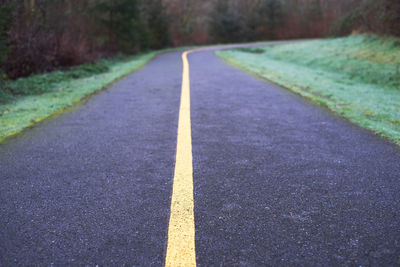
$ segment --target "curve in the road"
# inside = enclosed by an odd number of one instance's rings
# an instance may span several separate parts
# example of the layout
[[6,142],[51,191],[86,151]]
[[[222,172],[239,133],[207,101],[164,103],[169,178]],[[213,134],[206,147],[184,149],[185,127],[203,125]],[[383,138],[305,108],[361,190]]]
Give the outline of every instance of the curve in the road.
[[177,146],[171,205],[171,211],[169,224],[168,239],[166,258],[166,266],[196,266],[195,247],[195,229],[194,218],[193,183],[192,150],[190,112],[190,89],[189,64],[187,56],[191,51],[187,51],[182,54],[183,68],[182,80],[181,97],[178,127]]
[[[175,193],[182,189],[184,196],[192,195],[194,200],[188,202],[190,225],[181,233],[175,229],[179,241],[185,241],[178,236],[189,232],[190,262],[199,266],[330,265],[400,265],[400,148],[346,121],[286,90],[237,70],[218,59],[210,50],[190,54],[190,109],[189,104],[189,91],[183,95],[181,53],[169,53],[158,57],[148,65],[82,105],[56,119],[47,121],[0,145],[0,254],[1,265],[161,266],[168,263],[171,227],[177,225],[173,221]],[[187,179],[179,187],[179,152],[185,172],[190,174],[193,164],[193,180]],[[180,102],[184,120],[177,135]],[[187,159],[190,146],[193,153],[191,163]],[[189,69],[187,70],[187,85],[189,90]]]

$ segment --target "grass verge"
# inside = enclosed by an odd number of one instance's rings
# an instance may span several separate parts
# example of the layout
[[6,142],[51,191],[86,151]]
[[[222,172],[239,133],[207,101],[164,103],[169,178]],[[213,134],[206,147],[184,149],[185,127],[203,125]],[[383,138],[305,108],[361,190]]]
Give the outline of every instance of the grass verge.
[[37,123],[50,116],[60,112],[88,97],[98,91],[107,87],[113,82],[143,66],[162,51],[151,52],[134,56],[121,58],[116,58],[109,60],[101,60],[95,64],[88,64],[75,67],[65,71],[56,71],[49,73],[41,74],[19,79],[15,81],[7,81],[6,86],[7,90],[2,92],[0,96],[0,142],[4,141],[7,137],[18,133],[25,128]]
[[231,64],[290,89],[295,92],[314,102],[327,107],[338,114],[363,127],[367,128],[400,144],[400,39],[392,37],[381,37],[373,35],[356,35],[342,38],[319,40],[277,46],[235,49],[215,52],[217,55]]

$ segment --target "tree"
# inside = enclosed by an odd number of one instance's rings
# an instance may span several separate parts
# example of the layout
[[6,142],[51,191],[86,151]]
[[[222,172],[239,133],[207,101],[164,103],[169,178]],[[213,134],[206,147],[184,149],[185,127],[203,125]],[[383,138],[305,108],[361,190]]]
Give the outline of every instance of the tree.
[[13,19],[12,13],[12,6],[10,2],[8,1],[1,1],[0,10],[0,66],[1,66],[0,70],[0,98],[4,98],[2,97],[1,97],[4,93],[5,88],[4,79],[4,75],[2,69],[4,61],[7,59],[7,54],[9,49],[8,44],[8,37],[9,31],[11,27]]
[[275,33],[277,26],[281,24],[283,20],[283,8],[281,0],[262,0],[259,4],[257,10],[257,14],[256,14],[259,18],[260,27],[265,29],[262,36],[258,36],[258,38],[264,38],[266,37],[270,39],[275,39]]
[[160,49],[170,45],[171,43],[169,31],[169,20],[167,15],[164,11],[165,9],[161,0],[147,0],[142,3],[143,7],[142,12],[146,19],[145,31],[147,32],[146,37],[147,47],[153,49]]
[[381,17],[383,21],[383,22],[386,26],[385,31],[385,33],[400,36],[400,1],[396,0],[384,0],[384,3],[382,3]]
[[136,51],[140,49],[139,45],[140,43],[140,8],[138,0],[110,0],[97,3],[94,9],[98,16],[99,21],[108,29],[108,43],[110,48],[116,49],[120,48],[126,52]]
[[235,42],[243,42],[248,40],[248,34],[246,26],[240,14],[230,6],[228,1],[224,0],[217,0],[214,5],[210,20],[209,28],[211,36],[217,41],[222,43]]
[[6,59],[8,48],[9,50],[7,43],[9,30],[10,30],[12,22],[12,11],[11,4],[7,2],[3,1],[5,2],[0,5],[0,63],[1,63]]

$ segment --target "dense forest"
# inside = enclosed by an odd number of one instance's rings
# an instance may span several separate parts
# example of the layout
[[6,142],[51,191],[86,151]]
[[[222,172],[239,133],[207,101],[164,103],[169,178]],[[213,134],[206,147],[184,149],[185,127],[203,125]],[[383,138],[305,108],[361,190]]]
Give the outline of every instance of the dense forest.
[[204,0],[200,1],[196,0],[0,0],[0,62],[4,77],[12,79],[38,72],[44,72],[92,61],[121,53],[132,54],[143,51],[173,46],[255,41],[262,40],[323,37],[348,35],[353,32],[371,32],[380,34],[400,36],[400,0]]

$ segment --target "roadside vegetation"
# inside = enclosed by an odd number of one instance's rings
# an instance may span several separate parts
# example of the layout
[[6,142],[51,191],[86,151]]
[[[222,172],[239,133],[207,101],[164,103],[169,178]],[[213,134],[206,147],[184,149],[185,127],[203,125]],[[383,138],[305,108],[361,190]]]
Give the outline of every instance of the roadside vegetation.
[[218,51],[217,55],[234,65],[252,73],[286,87],[318,104],[325,106],[361,126],[372,130],[400,144],[400,39],[393,37],[380,37],[376,35],[354,35],[349,37],[301,42],[286,45]]
[[39,73],[52,71],[60,68],[89,63],[121,53],[130,55],[148,51],[178,46],[246,42],[265,40],[309,38],[320,38],[330,36],[344,36],[357,31],[400,36],[400,2],[396,0],[221,0],[59,0],[0,0],[0,66],[9,79],[14,79]]
[[[173,47],[222,43],[237,43],[258,41],[306,38],[323,38],[331,36],[346,36],[353,32],[366,32],[381,35],[400,36],[400,2],[396,0],[185,0],[170,1],[166,0],[0,0],[0,139],[54,112],[66,107],[143,64],[155,54],[149,52]],[[349,59],[349,64],[357,64],[356,59],[369,68],[370,74],[364,73],[361,81],[357,72],[345,71],[346,75],[352,76],[351,81],[387,88],[393,87],[397,77],[382,77],[372,72],[379,62],[365,63],[372,57],[356,51],[360,47],[367,51],[372,51],[354,41],[355,47],[351,48],[352,44],[348,43],[348,55],[340,64]],[[302,66],[300,62],[314,47],[305,47],[300,50],[306,54],[297,58],[289,57],[290,51],[271,50],[269,60]],[[328,58],[317,58],[322,61],[313,66],[334,74],[333,66],[323,66]],[[381,47],[374,47],[379,53],[388,54],[390,39],[385,39],[385,51],[380,51]],[[234,56],[253,55],[244,51],[236,51]],[[377,72],[382,73],[384,69],[378,68]],[[380,41],[370,42],[376,46]],[[321,49],[327,56],[329,51]],[[277,61],[281,55],[284,60]],[[385,68],[393,69],[382,63]],[[359,58],[352,58],[356,53]]]
[[155,56],[158,52],[150,52],[134,56],[102,60],[95,64],[86,64],[62,71],[60,70],[49,73],[41,74],[6,82],[5,86],[7,90],[0,91],[0,134],[0,142],[8,136],[12,135],[33,124],[76,103],[97,91],[101,90],[114,81],[127,74],[139,68],[145,64]]

